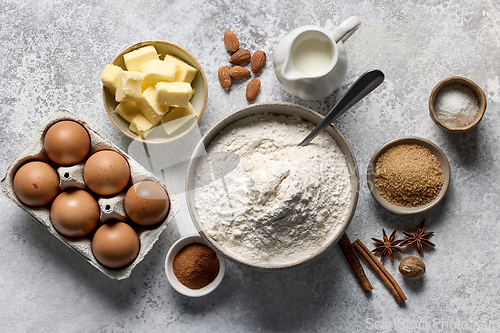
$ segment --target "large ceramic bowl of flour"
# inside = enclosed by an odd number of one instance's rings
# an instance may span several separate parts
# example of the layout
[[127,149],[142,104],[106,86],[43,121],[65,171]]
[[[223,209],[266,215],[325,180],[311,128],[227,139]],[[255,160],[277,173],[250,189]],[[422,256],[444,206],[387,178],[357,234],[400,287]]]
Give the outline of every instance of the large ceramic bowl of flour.
[[322,254],[342,236],[351,221],[357,203],[359,188],[359,179],[355,158],[347,141],[333,125],[318,135],[309,145],[302,147],[297,146],[324,117],[318,113],[295,104],[275,102],[251,105],[234,112],[222,119],[205,134],[196,147],[188,168],[186,191],[189,212],[199,233],[217,250],[230,260],[256,269],[269,270],[292,268],[313,260]]

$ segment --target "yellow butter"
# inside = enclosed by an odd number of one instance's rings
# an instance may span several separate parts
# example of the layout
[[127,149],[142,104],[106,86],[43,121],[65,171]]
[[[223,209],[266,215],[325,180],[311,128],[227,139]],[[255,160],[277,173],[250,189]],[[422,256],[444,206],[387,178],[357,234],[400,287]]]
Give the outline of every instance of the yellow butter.
[[129,129],[133,132],[139,136],[144,137],[148,136],[147,135],[147,131],[148,131],[153,128],[153,124],[151,124],[148,120],[142,113],[138,113],[132,120],[130,123]]
[[185,62],[177,57],[169,55],[166,55],[164,59],[165,62],[174,63],[177,67],[176,77],[175,77],[174,81],[179,82],[184,82],[191,83],[193,80],[197,72],[197,69],[190,65]]
[[151,60],[142,65],[141,71],[144,77],[144,82],[151,84],[155,84],[161,81],[167,81],[172,82],[175,78],[177,70],[177,66],[173,63],[166,62],[159,60]]
[[143,81],[142,86],[142,91],[144,92],[147,88],[152,87],[153,87],[154,89],[155,85],[156,84],[150,83]]
[[169,111],[169,106],[159,104],[156,98],[156,92],[155,87],[151,86],[144,91],[139,101],[136,102],[137,106],[148,120],[148,121],[154,125],[158,123],[163,116]]
[[142,92],[142,86],[143,78],[142,73],[135,71],[122,71],[118,73],[118,79],[115,97],[116,102],[138,101],[140,99]]
[[175,107],[161,119],[161,124],[163,125],[165,132],[169,135],[173,133],[187,123],[192,119],[193,119],[198,115],[190,103],[188,103],[188,107]]
[[130,52],[123,55],[123,59],[127,70],[132,71],[140,71],[142,66],[147,62],[151,60],[158,60],[159,57],[154,46],[149,45]]
[[140,112],[140,110],[137,106],[136,102],[122,102],[117,105],[115,109],[115,113],[119,115],[124,119],[130,123],[135,116]]
[[110,93],[114,95],[115,94],[118,81],[118,73],[124,70],[120,67],[115,65],[109,64],[105,66],[105,67],[100,78],[104,86]]
[[194,90],[189,83],[183,82],[158,82],[156,85],[156,99],[160,104],[165,105],[174,106],[187,107],[190,99],[194,93]]

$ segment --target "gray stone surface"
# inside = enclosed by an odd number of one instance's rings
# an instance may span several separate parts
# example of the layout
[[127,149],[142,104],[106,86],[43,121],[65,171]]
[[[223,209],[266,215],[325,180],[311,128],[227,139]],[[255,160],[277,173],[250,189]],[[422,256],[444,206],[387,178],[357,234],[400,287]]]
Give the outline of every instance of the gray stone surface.
[[[360,196],[356,214],[347,232],[352,240],[359,238],[372,249],[371,237],[381,238],[382,230],[414,231],[423,217],[428,228],[437,247],[425,250],[426,276],[418,281],[403,280],[396,267],[402,255],[397,254],[395,263],[386,260],[385,265],[401,285],[409,300],[399,306],[378,278],[364,265],[375,290],[365,294],[361,291],[337,245],[316,261],[299,268],[281,272],[259,272],[228,263],[225,279],[216,291],[202,298],[190,299],[175,292],[166,279],[163,267],[168,248],[181,236],[196,232],[184,206],[143,262],[136,267],[128,279],[121,281],[110,280],[37,224],[29,215],[2,196],[0,206],[2,210],[0,264],[0,332],[194,331],[203,332],[355,332],[370,331],[393,332],[424,331],[439,332],[500,331],[499,259],[499,177],[500,29],[500,8],[497,0],[438,1],[366,0],[347,3],[319,0],[285,1],[50,1],[0,1],[0,147],[0,171],[1,175],[43,122],[57,109],[68,109],[151,170],[157,161],[149,165],[142,148],[122,135],[109,120],[102,105],[100,75],[103,68],[124,47],[145,39],[163,39],[182,45],[198,59],[208,79],[209,101],[200,126],[201,135],[222,116],[246,105],[244,80],[236,81],[230,92],[224,91],[217,80],[217,69],[230,58],[221,39],[226,28],[238,34],[242,46],[251,50],[263,49],[269,59],[260,77],[263,89],[255,102],[282,101],[297,103],[325,114],[353,81],[365,70],[377,68],[386,73],[386,82],[336,123],[352,146],[361,176]],[[444,202],[428,212],[414,216],[397,216],[382,209],[371,196],[365,183],[366,165],[377,148],[390,139],[409,135],[424,137],[436,143],[447,154],[452,170],[451,185]],[[305,101],[285,93],[275,77],[271,60],[274,47],[291,29],[308,23],[332,28],[352,15],[358,15],[363,25],[346,43],[350,63],[345,85],[324,101]],[[485,117],[476,129],[464,134],[445,133],[434,124],[427,113],[430,90],[441,80],[454,74],[470,78],[486,91],[488,105]],[[183,198],[183,162],[153,171]],[[157,148],[158,153],[191,150],[189,140],[183,145]],[[407,254],[418,255],[416,249],[409,246]]]

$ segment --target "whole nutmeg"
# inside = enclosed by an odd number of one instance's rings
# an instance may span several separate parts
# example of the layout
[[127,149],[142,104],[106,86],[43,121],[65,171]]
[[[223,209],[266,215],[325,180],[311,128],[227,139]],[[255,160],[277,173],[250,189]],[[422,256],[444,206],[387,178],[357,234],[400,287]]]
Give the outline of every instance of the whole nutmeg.
[[407,256],[401,260],[398,266],[400,272],[405,278],[412,279],[417,279],[421,278],[424,274],[426,269],[424,262],[420,258],[413,256]]

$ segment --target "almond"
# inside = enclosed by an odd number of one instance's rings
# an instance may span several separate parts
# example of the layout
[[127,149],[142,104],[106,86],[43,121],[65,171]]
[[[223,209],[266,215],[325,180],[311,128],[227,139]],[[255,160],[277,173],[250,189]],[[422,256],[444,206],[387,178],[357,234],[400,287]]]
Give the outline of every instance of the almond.
[[259,50],[254,53],[254,54],[251,60],[251,69],[254,74],[256,74],[260,72],[263,68],[266,62],[266,53],[263,51]]
[[235,66],[231,68],[230,69],[229,73],[231,77],[236,78],[243,78],[251,76],[251,74],[249,70],[240,66]]
[[219,80],[221,84],[224,89],[229,90],[232,84],[232,79],[229,73],[230,73],[230,68],[227,66],[223,66],[219,68],[218,75]]
[[229,62],[234,65],[241,65],[250,61],[251,57],[250,51],[243,49],[241,49],[239,50],[231,56]]
[[239,43],[238,39],[234,33],[232,31],[228,30],[227,30],[224,35],[224,42],[226,47],[228,51],[232,52],[236,52],[239,48]]
[[248,83],[246,91],[246,97],[248,102],[251,103],[255,100],[260,90],[261,84],[260,80],[256,78],[254,78]]

